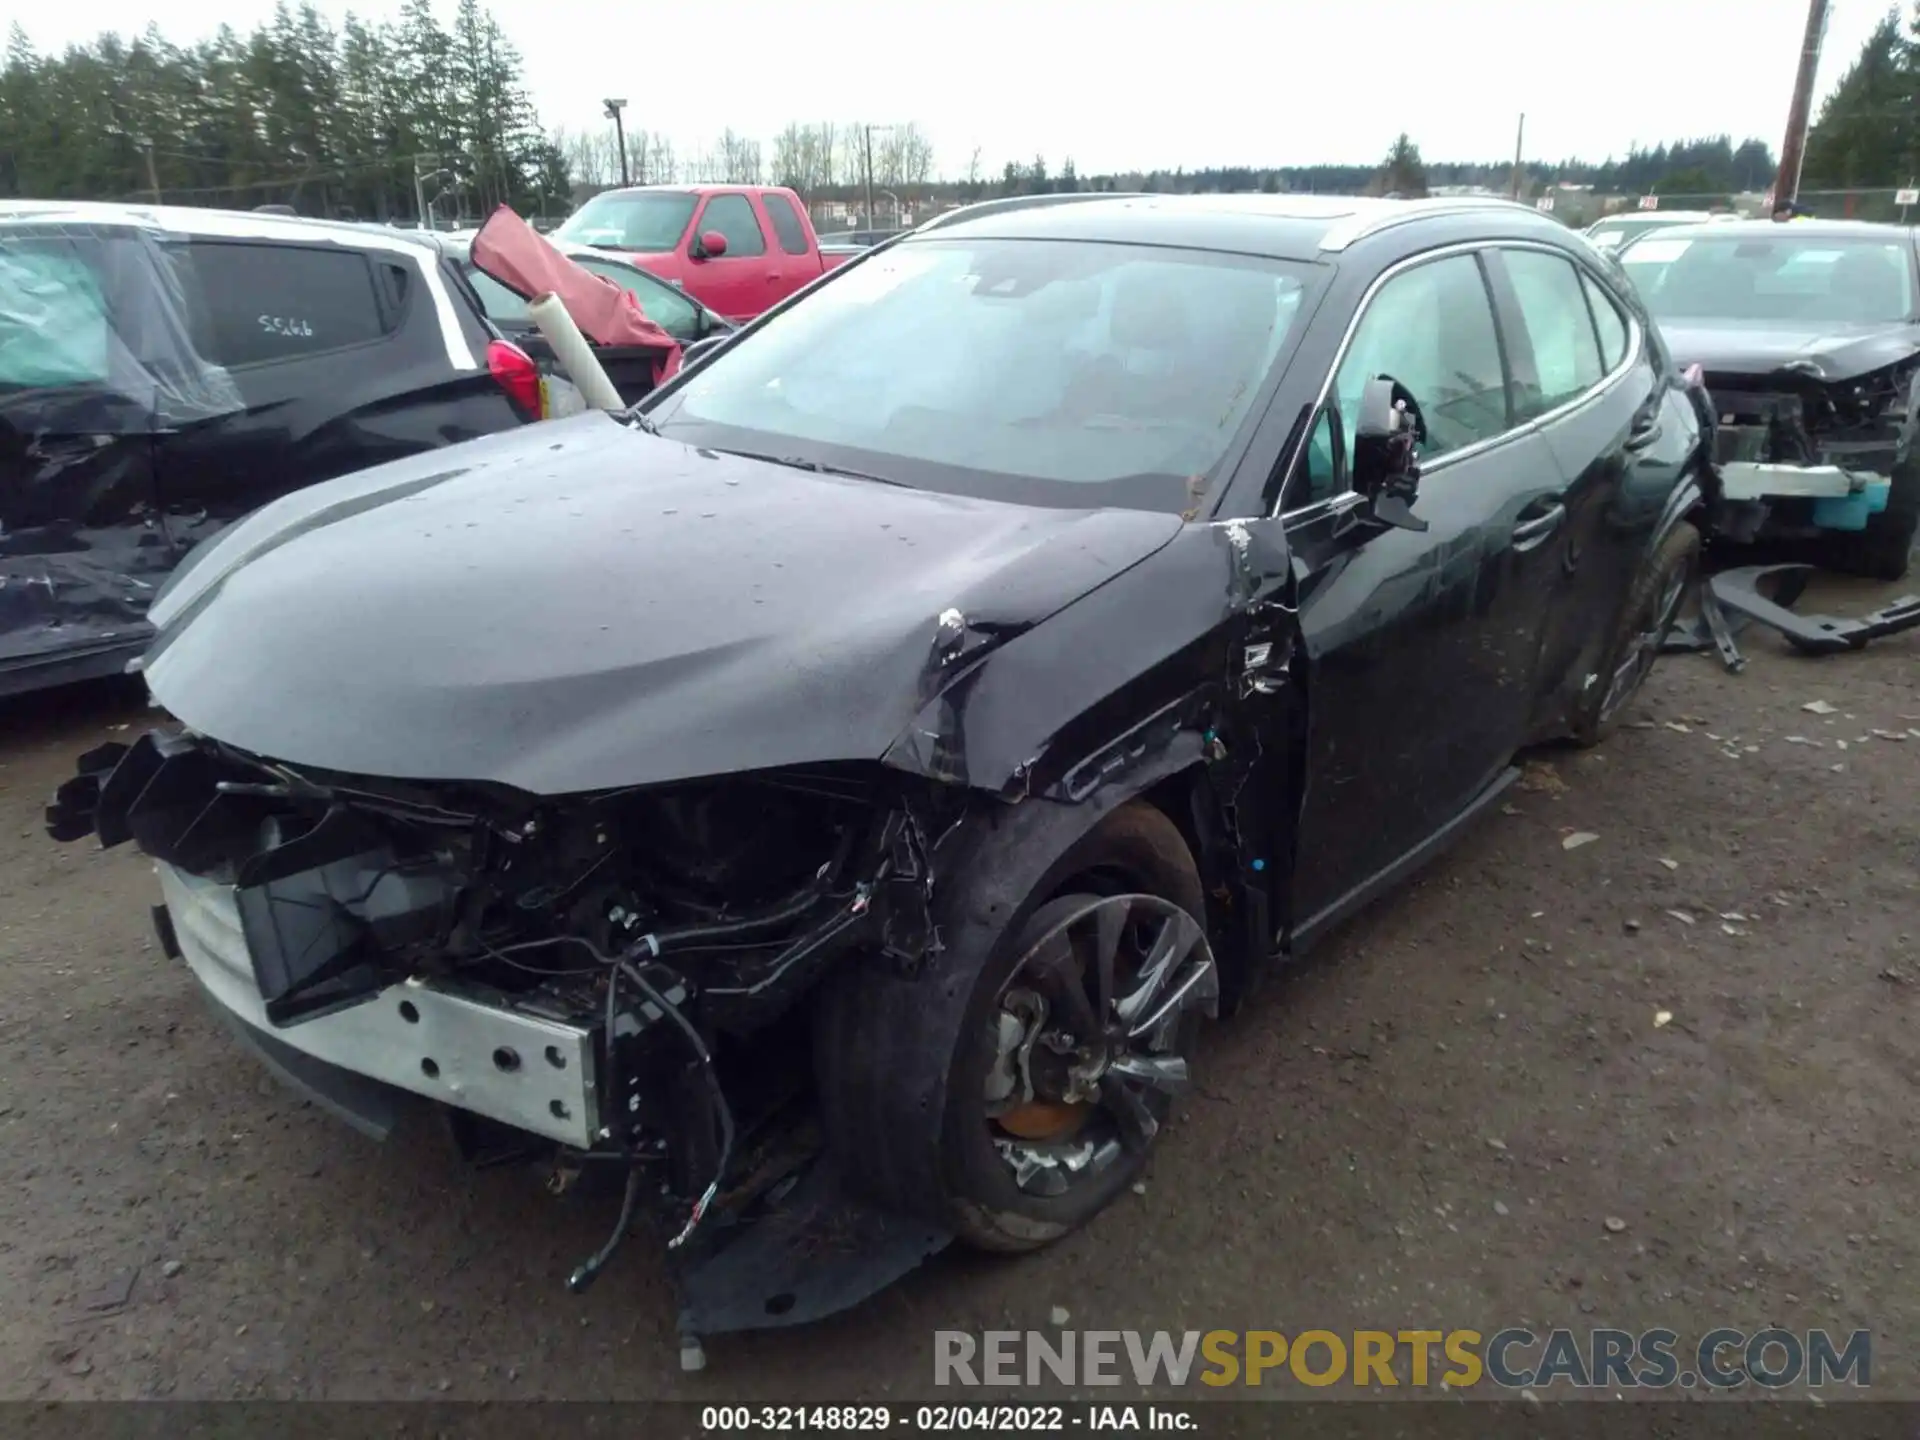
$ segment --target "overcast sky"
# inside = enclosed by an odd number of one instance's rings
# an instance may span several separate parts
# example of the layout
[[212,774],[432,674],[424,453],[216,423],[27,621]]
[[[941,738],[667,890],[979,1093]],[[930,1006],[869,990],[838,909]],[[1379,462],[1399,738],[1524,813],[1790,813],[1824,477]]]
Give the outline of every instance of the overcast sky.
[[[1486,160],[1511,154],[1521,111],[1530,157],[1601,159],[1639,144],[1725,133],[1780,144],[1807,10],[1805,0],[1135,0],[900,0],[886,5],[858,0],[493,0],[492,10],[525,57],[525,79],[547,127],[602,126],[601,98],[626,97],[628,128],[664,130],[684,156],[728,127],[766,141],[790,120],[917,121],[932,140],[941,172],[962,175],[978,146],[983,174],[1043,152],[1053,170],[1070,156],[1079,170],[1375,162],[1404,128],[1431,160]],[[272,14],[272,0],[199,0],[171,11],[148,0],[98,0],[60,6],[0,0],[0,24],[16,15],[41,49],[58,49],[109,28],[136,33],[157,13],[170,39],[196,40],[224,22],[245,30]],[[1823,94],[1851,62],[1886,6],[1879,0],[1834,0],[1820,77]],[[388,18],[400,0],[318,1],[323,14]]]

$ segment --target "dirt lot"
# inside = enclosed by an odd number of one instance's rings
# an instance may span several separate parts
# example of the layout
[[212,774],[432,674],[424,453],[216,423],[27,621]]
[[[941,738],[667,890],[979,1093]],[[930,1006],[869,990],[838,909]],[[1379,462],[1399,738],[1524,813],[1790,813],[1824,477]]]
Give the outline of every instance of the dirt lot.
[[[1920,983],[1920,635],[1814,662],[1756,634],[1748,673],[1731,677],[1704,656],[1667,660],[1627,730],[1596,753],[1537,760],[1524,790],[1410,892],[1360,918],[1215,1037],[1204,1075],[1140,1194],[1049,1253],[1013,1263],[947,1255],[862,1309],[816,1329],[714,1342],[705,1374],[680,1373],[669,1292],[645,1243],[633,1245],[588,1297],[569,1297],[562,1280],[611,1223],[606,1199],[550,1200],[526,1172],[467,1173],[436,1143],[372,1145],[277,1089],[204,1010],[183,969],[164,960],[149,934],[150,877],[135,855],[53,845],[40,830],[39,807],[78,751],[140,717],[130,702],[97,693],[0,712],[0,1397],[846,1398],[927,1395],[934,1328],[1043,1327],[1064,1306],[1075,1328],[1669,1326],[1690,1339],[1715,1325],[1872,1328],[1877,1393],[1920,1394],[1920,1209],[1913,1205],[1920,1056],[1910,1025]],[[1802,607],[1851,608],[1874,596],[1841,590]]]

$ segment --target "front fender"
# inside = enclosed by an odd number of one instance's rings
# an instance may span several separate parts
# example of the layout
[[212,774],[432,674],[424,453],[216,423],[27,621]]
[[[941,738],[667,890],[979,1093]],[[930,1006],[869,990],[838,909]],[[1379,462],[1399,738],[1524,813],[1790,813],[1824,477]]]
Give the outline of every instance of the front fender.
[[913,976],[882,966],[848,966],[827,982],[816,1014],[816,1054],[839,1056],[860,1048],[869,1052],[860,1065],[822,1068],[822,1085],[832,1085],[836,1112],[851,1144],[859,1134],[886,1134],[890,1143],[867,1148],[864,1183],[870,1192],[925,1218],[942,1219],[941,1119],[947,1112],[949,1063],[958,1048],[976,978],[1004,938],[1016,935],[1031,913],[1065,876],[1060,872],[1074,846],[1112,813],[1151,787],[1201,760],[1198,745],[1177,743],[1076,804],[1036,798],[1011,808],[981,797],[967,817],[936,846],[932,859],[935,882],[934,929],[937,947]]

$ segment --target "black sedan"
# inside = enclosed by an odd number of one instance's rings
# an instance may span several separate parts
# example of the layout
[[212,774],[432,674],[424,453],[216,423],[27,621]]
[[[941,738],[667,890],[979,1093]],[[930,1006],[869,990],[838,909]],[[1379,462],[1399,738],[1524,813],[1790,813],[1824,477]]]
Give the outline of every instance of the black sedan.
[[562,1173],[621,1173],[679,1261],[691,1331],[796,1323],[859,1299],[953,1238],[996,1252],[1044,1246],[1093,1216],[1136,1177],[1191,1073],[1197,1025],[1430,858],[1510,785],[1516,749],[1554,736],[1592,745],[1614,725],[1651,665],[1698,558],[1707,433],[1632,289],[1584,242],[1532,210],[1501,204],[1105,197],[960,217],[879,248],[763,317],[625,415],[588,414],[301,491],[238,525],[161,596],[146,674],[156,700],[185,726],[91,753],[48,812],[56,837],[136,842],[159,863],[161,943],[282,1074],[376,1135],[402,1100],[436,1104],[475,1153],[537,1152]]

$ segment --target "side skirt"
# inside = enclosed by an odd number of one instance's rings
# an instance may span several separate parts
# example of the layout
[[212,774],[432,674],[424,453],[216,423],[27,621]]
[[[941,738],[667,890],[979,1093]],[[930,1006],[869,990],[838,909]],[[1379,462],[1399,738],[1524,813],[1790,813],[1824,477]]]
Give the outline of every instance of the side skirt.
[[1429,837],[1323,909],[1294,927],[1287,953],[1297,959],[1330,930],[1390,890],[1396,888],[1456,844],[1471,824],[1520,777],[1519,767],[1509,765],[1499,770],[1465,807]]

